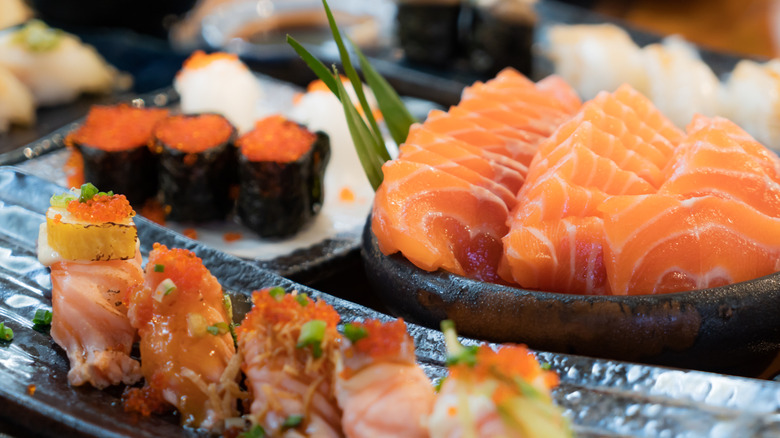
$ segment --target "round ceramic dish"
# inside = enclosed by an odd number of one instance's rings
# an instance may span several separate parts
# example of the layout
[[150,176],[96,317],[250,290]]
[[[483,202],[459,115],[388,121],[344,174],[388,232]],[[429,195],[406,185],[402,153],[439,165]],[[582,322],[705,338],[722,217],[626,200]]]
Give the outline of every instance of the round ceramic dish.
[[419,269],[399,254],[383,256],[371,229],[370,216],[363,233],[362,256],[369,281],[391,313],[415,323],[435,328],[442,319],[454,319],[460,335],[497,342],[518,342],[527,344],[534,349],[695,369],[749,376],[774,375],[779,364],[771,362],[780,354],[780,273],[724,287],[673,294],[629,296],[584,296],[528,290],[478,281],[441,271],[429,272]]

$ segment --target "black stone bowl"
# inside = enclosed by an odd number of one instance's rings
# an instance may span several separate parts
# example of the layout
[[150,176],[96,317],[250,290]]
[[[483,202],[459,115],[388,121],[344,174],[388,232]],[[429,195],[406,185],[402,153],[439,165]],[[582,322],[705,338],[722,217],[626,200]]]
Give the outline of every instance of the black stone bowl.
[[369,218],[363,232],[362,255],[367,276],[373,288],[390,312],[411,322],[434,328],[444,319],[454,319],[460,335],[489,341],[525,343],[534,349],[756,377],[771,377],[779,371],[780,335],[780,273],[728,286],[673,294],[626,296],[584,296],[528,290],[478,281],[442,271],[428,272],[418,268],[399,254],[384,256],[371,229]]

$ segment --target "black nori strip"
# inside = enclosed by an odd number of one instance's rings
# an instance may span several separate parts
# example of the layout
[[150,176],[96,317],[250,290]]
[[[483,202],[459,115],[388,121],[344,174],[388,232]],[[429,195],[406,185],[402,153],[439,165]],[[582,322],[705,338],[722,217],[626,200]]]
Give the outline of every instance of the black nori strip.
[[237,206],[239,218],[243,224],[264,238],[278,238],[293,235],[302,229],[319,211],[324,199],[324,180],[325,170],[330,157],[330,145],[328,136],[322,132],[316,132],[317,137],[310,150],[294,162],[284,163],[269,161],[251,161],[239,153],[239,166],[240,188]]
[[74,147],[82,154],[84,167],[84,180],[90,182],[104,191],[110,191],[125,195],[130,203],[135,207],[140,208],[146,200],[155,196],[158,189],[157,158],[149,149],[146,144],[130,149],[118,151],[106,151],[96,147],[75,143]]
[[235,183],[237,170],[236,157],[237,153],[234,144],[236,136],[235,127],[227,141],[199,153],[191,153],[172,148],[156,140],[154,149],[159,155],[159,180],[161,201],[166,211],[166,219],[176,221],[201,222],[226,218],[234,205],[230,195],[231,188]]

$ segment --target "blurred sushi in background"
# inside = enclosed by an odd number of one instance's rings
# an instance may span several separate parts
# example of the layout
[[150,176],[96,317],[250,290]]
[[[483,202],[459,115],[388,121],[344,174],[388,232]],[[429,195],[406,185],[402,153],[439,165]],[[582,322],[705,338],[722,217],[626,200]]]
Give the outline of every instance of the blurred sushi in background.
[[279,115],[274,115],[258,121],[254,129],[236,140],[240,152],[238,157],[240,186],[237,204],[237,213],[242,223],[262,237],[271,238],[290,236],[298,232],[320,211],[324,198],[324,175],[330,156],[330,144],[328,136],[321,132],[314,133],[302,126]]
[[220,52],[208,54],[202,51],[195,51],[184,63],[174,80],[174,86],[181,98],[181,111],[185,114],[216,113],[224,116],[242,133],[251,129],[256,119],[257,108],[263,93],[258,81],[244,63],[240,61],[237,55]]
[[83,125],[67,136],[66,143],[76,155],[75,159],[77,167],[79,162],[83,165],[83,174],[85,179],[102,188],[125,194],[132,205],[141,206],[148,199],[156,196],[158,189],[157,158],[150,150],[148,146],[151,141],[155,125],[169,114],[168,109],[148,108],[140,108],[125,104],[121,104],[114,106],[92,106]]
[[154,129],[153,152],[159,156],[159,179],[161,200],[167,219],[178,221],[190,221],[197,222],[225,218],[231,210],[234,200],[231,194],[231,189],[237,181],[236,149],[233,143],[236,137],[236,130],[225,117],[217,114],[203,114],[201,115],[177,115],[168,117],[160,121]]
[[31,125],[36,119],[34,98],[30,90],[5,67],[0,67],[0,105],[0,134],[7,131],[12,124],[21,125]]
[[29,8],[24,0],[3,0],[0,4],[0,29],[2,29],[23,23],[33,17],[33,11]]

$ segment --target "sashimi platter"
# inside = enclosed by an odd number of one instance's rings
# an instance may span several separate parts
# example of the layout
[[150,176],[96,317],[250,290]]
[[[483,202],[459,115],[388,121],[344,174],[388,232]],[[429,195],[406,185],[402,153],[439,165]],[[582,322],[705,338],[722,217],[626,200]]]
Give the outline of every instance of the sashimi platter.
[[[620,26],[556,24],[538,28],[536,55],[553,67],[549,74],[525,74],[511,67],[464,86],[459,103],[448,108],[428,104],[423,114],[411,111],[360,50],[343,40],[326,1],[323,8],[342,58],[338,66],[325,66],[291,35],[287,42],[319,78],[303,88],[251,71],[237,53],[194,51],[183,64],[171,87],[124,103],[92,106],[83,118],[22,149],[27,158],[0,168],[0,419],[32,436],[139,437],[175,436],[276,437],[367,437],[780,436],[780,139],[774,122],[780,96],[749,114],[737,110],[740,94],[758,95],[755,85],[780,88],[777,62],[742,64],[727,78],[717,78],[689,43],[674,39],[640,49]],[[334,254],[360,252],[369,295],[388,314],[296,282],[341,260]],[[614,50],[622,63],[607,74],[591,56],[607,59]],[[358,274],[335,266],[343,288],[352,287]],[[679,99],[668,83],[687,84]]]

